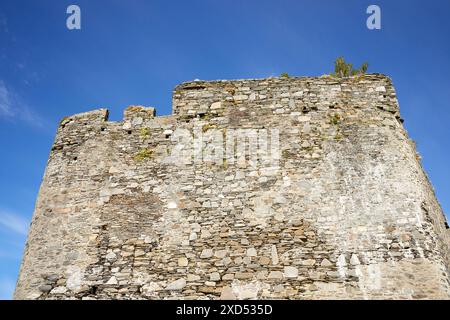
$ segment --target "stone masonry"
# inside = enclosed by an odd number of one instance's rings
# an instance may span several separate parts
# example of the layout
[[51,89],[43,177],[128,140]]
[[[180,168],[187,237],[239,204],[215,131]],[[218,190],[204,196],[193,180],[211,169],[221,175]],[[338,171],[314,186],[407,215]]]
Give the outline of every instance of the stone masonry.
[[[276,78],[226,81],[195,81],[181,84],[173,91],[173,115],[155,117],[155,109],[136,106],[127,108],[122,122],[108,122],[108,110],[101,109],[64,118],[60,123],[39,193],[15,293],[15,299],[363,299],[450,299],[449,270],[449,230],[443,213],[420,163],[420,159],[402,124],[395,91],[389,78],[379,73],[342,79],[327,77]],[[243,153],[223,153],[223,161],[195,161],[189,156],[195,149],[208,150],[208,139],[199,145],[178,137],[179,130],[208,137],[208,132],[220,132],[225,142],[234,130],[242,130],[249,140],[257,144],[262,133],[278,129],[279,149],[271,151],[279,163],[271,163],[263,154],[256,165]],[[176,148],[184,150],[187,160],[182,163],[173,155]]]

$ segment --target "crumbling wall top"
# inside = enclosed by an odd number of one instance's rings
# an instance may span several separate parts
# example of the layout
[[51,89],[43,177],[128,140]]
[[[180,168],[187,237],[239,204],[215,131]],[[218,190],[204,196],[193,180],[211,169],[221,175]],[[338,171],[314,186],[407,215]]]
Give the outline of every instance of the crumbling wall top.
[[[363,108],[368,107],[375,107],[399,115],[398,107],[395,90],[389,77],[382,74],[369,74],[344,78],[334,78],[329,76],[313,77],[277,77],[258,79],[226,80],[205,81],[200,80],[185,82],[175,87],[173,95],[172,115],[180,119],[201,116],[208,114],[214,117],[223,115],[230,106],[239,106],[245,103],[256,112],[260,109],[264,109],[282,106],[287,103],[290,109],[299,109],[303,110],[305,105],[333,103]],[[63,127],[70,123],[85,124],[97,124],[108,121],[108,110],[104,108],[78,114],[63,118],[60,124]],[[133,124],[150,121],[156,117],[156,108],[133,105],[125,109],[123,122]],[[265,112],[260,110],[262,116]],[[376,99],[372,96],[376,94]]]

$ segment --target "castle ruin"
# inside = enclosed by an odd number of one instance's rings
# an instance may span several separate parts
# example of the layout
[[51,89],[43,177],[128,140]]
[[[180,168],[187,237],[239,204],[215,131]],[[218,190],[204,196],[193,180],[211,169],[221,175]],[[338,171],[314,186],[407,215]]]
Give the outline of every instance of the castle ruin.
[[378,73],[341,79],[325,77],[277,78],[225,81],[195,81],[181,84],[173,91],[173,115],[156,117],[154,108],[135,106],[127,108],[122,122],[108,122],[108,110],[101,109],[64,118],[60,123],[39,193],[15,293],[15,299],[425,299],[449,299],[450,234],[446,220],[412,142],[404,129],[394,88],[389,78]]

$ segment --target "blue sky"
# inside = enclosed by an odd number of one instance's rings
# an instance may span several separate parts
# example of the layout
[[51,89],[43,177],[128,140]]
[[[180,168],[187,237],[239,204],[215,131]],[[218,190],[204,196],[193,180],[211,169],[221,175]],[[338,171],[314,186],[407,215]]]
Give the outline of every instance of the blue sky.
[[[450,213],[450,170],[447,164],[450,156],[450,41],[450,0],[415,1],[314,0],[247,0],[243,1],[221,0],[158,1],[134,0],[57,0],[0,0],[0,299],[10,297],[15,284],[28,226],[49,152],[59,120],[65,116],[101,107],[109,107],[112,120],[120,120],[125,107],[132,104],[155,106],[159,115],[171,114],[171,89],[180,82],[195,79],[226,79],[276,76],[283,72],[293,75],[321,75],[332,71],[334,58],[342,56],[357,65],[369,60],[369,72],[385,73],[393,78],[406,128],[416,142],[425,167],[445,212]],[[380,5],[382,12],[382,30],[366,29],[366,8],[371,4]],[[66,9],[72,3],[81,7],[82,29],[69,31],[66,27]]]

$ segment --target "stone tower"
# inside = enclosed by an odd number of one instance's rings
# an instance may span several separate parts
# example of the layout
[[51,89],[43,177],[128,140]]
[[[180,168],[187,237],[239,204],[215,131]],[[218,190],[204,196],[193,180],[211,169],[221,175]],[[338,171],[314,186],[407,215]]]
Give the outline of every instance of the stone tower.
[[390,79],[384,75],[373,74],[342,79],[326,77],[279,78],[227,81],[197,81],[180,84],[173,92],[173,115],[156,117],[154,108],[135,106],[127,108],[122,122],[108,122],[108,110],[101,109],[68,117],[61,121],[39,193],[15,294],[16,299],[110,298],[114,299],[217,298],[240,299],[256,298],[307,299],[394,299],[449,298],[449,235],[448,226],[415,149],[402,124],[395,92]]

